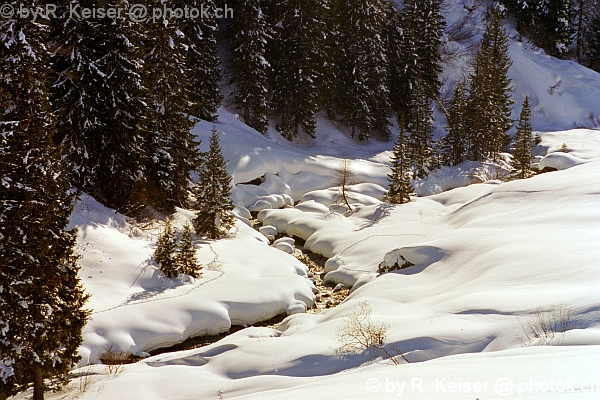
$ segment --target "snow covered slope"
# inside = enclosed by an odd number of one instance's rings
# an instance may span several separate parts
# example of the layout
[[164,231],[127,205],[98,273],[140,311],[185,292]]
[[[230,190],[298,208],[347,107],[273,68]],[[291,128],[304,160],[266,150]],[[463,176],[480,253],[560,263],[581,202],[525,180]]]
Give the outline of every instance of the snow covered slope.
[[[139,355],[157,348],[170,346],[193,336],[217,334],[229,330],[232,324],[241,325],[269,319],[283,313],[303,312],[313,303],[312,282],[306,278],[306,267],[291,256],[269,246],[266,238],[240,221],[236,224],[236,236],[216,242],[195,241],[199,260],[205,267],[201,278],[175,281],[164,277],[151,260],[158,230],[151,227],[143,230],[133,225],[124,217],[104,207],[85,194],[75,207],[71,225],[78,228],[79,236],[77,250],[82,256],[80,262],[82,269],[80,275],[87,292],[92,296],[86,306],[94,311],[83,333],[82,365],[97,361],[97,354],[109,346]],[[180,227],[194,215],[181,209],[176,216],[175,225]]]

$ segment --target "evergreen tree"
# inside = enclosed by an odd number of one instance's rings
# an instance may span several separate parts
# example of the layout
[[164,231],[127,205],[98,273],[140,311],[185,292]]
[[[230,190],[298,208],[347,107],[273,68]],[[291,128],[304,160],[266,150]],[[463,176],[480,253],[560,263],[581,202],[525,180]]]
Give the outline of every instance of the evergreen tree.
[[177,258],[178,269],[182,273],[197,278],[201,276],[201,271],[202,267],[197,259],[195,247],[194,249],[192,239],[193,230],[190,224],[188,222],[184,227],[178,249]]
[[[144,100],[146,91],[141,82],[141,55],[138,44],[142,37],[141,24],[132,22],[124,13],[122,17],[90,19],[71,18],[70,9],[71,1],[61,3],[59,20],[54,22],[54,35],[52,43],[55,78],[53,101],[58,118],[59,139],[62,143],[65,155],[71,163],[73,181],[79,189],[87,191],[105,204],[124,212],[131,213],[145,204],[144,189],[144,173],[147,162],[143,144],[147,134],[145,123],[146,106]],[[127,9],[129,3],[117,0],[104,2],[101,6]]]
[[[279,131],[287,140],[293,140],[298,134],[300,128],[311,137],[315,137],[316,122],[314,118],[319,109],[319,100],[320,89],[326,57],[325,50],[325,28],[324,17],[328,11],[327,2],[323,0],[279,0],[275,8],[276,20],[273,47],[278,49],[277,53],[272,53],[273,84],[272,97],[272,108],[281,118],[281,122],[278,126]],[[280,49],[286,49],[285,53]]]
[[490,11],[480,47],[474,62],[474,72],[471,78],[470,94],[468,111],[472,121],[470,142],[471,148],[470,155],[473,160],[480,161],[488,157],[496,157],[508,143],[510,139],[507,132],[512,125],[511,117],[511,110],[513,102],[510,97],[512,91],[511,80],[508,76],[508,71],[512,63],[508,54],[509,41],[503,25],[503,21],[500,11],[496,8]]
[[[173,5],[183,9],[185,5],[191,8],[204,9],[209,17],[191,18],[181,18],[176,21],[183,36],[177,39],[184,45],[187,75],[185,82],[188,86],[189,99],[192,104],[188,113],[204,120],[211,121],[216,120],[216,113],[221,104],[223,98],[218,84],[221,77],[217,47],[218,21],[215,15],[215,4],[213,0],[177,0]],[[169,22],[173,25],[174,21],[172,17]],[[236,10],[238,14],[242,10]]]
[[515,170],[516,176],[521,179],[527,178],[531,173],[531,167],[532,153],[534,145],[534,141],[532,135],[532,127],[530,122],[531,118],[531,110],[527,96],[522,107],[516,134],[513,155],[512,166]]
[[409,104],[409,111],[407,121],[407,129],[409,132],[409,138],[408,145],[412,168],[413,168],[413,178],[425,178],[428,174],[432,166],[433,148],[433,110],[431,106],[431,101],[427,98],[424,87],[417,87],[413,89],[413,95]]
[[352,138],[358,133],[359,140],[368,140],[374,131],[378,131],[387,137],[389,133],[389,118],[391,114],[391,108],[389,100],[389,90],[387,86],[388,66],[386,55],[386,42],[384,33],[389,15],[385,12],[390,8],[385,6],[385,0],[358,0],[350,2],[341,2],[338,8],[338,17],[340,34],[339,51],[339,57],[336,61],[337,65],[337,94],[335,102],[335,112],[341,116],[343,123],[351,128]]
[[[174,16],[166,19],[164,15],[159,21],[148,24],[145,63],[145,74],[146,84],[149,88],[148,103],[151,115],[149,126],[151,130],[146,146],[149,153],[151,162],[147,168],[148,194],[150,201],[156,208],[167,211],[173,211],[175,206],[188,206],[188,186],[191,171],[195,169],[199,155],[194,137],[190,132],[195,121],[189,117],[191,110],[191,100],[189,74],[187,68],[185,39],[178,24],[180,21]],[[157,0],[152,6],[173,8],[175,3],[163,3]]]
[[[33,400],[44,399],[44,378],[54,378],[53,382],[66,381],[68,372],[80,359],[78,348],[82,341],[81,331],[88,318],[88,312],[82,308],[87,299],[79,282],[77,258],[73,251],[76,239],[75,231],[67,229],[74,199],[62,160],[53,141],[55,127],[49,101],[48,55],[45,46],[48,28],[43,21],[17,17],[3,20],[0,26],[0,284],[0,394],[7,396],[23,390],[33,382]],[[8,3],[17,11],[20,2],[14,1]],[[35,1],[29,6],[42,7],[44,2]]]
[[456,166],[467,159],[468,145],[468,130],[467,111],[468,99],[466,91],[467,89],[467,82],[464,80],[459,82],[456,88],[448,110],[447,123],[447,135],[441,140],[443,164]]
[[591,21],[589,30],[586,37],[586,47],[587,51],[588,63],[593,70],[600,71],[600,15]]
[[400,131],[397,139],[394,145],[393,154],[390,159],[391,165],[391,173],[387,175],[389,184],[389,189],[387,193],[384,197],[384,201],[394,204],[403,204],[409,202],[412,189],[410,178],[410,162],[408,154],[408,139],[405,132],[403,119],[401,116],[400,121]]
[[174,230],[170,221],[167,221],[164,228],[159,237],[157,242],[157,246],[155,251],[153,257],[159,268],[162,273],[169,278],[174,278],[178,276],[180,272],[180,267],[176,256],[177,246],[177,242]]
[[210,140],[210,145],[209,152],[203,155],[203,159],[199,169],[199,182],[194,191],[196,199],[196,207],[198,211],[195,220],[197,234],[205,234],[212,239],[216,239],[223,235],[234,226],[235,220],[233,216],[229,213],[234,207],[230,199],[231,187],[231,178],[228,174],[226,168],[226,163],[222,154],[217,130],[214,127],[212,133]]
[[238,1],[236,8],[236,15],[232,26],[233,34],[234,55],[232,67],[234,76],[232,80],[235,84],[234,101],[237,107],[242,109],[244,122],[261,133],[265,134],[268,127],[268,73],[269,65],[266,60],[267,40],[271,38],[265,15],[264,16],[260,0]]
[[536,3],[534,18],[536,29],[534,37],[537,44],[552,55],[559,57],[563,56],[569,51],[569,47],[572,41],[573,31],[571,24],[574,10],[572,0],[541,0]]
[[104,114],[105,104],[101,96],[97,95],[104,80],[104,73],[98,66],[98,62],[102,59],[104,46],[97,20],[70,18],[69,9],[71,5],[88,5],[88,3],[74,0],[60,0],[58,4],[58,19],[53,21],[51,48],[53,55],[52,60],[56,78],[53,88],[52,101],[57,118],[57,133],[55,141],[60,144],[64,154],[70,165],[72,183],[81,190],[93,192],[96,182],[96,176],[101,150],[102,135],[98,133],[105,123],[100,116]]

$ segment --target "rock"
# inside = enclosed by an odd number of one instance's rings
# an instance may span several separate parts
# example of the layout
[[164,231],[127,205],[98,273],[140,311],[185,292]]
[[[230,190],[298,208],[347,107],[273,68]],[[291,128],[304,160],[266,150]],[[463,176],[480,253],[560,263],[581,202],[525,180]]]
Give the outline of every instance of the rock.
[[344,289],[346,287],[342,284],[340,283],[338,284],[337,284],[333,290],[333,294],[334,293],[338,292]]
[[289,254],[293,254],[294,250],[293,245],[290,244],[285,242],[281,242],[279,243],[275,243],[273,246],[277,249],[284,252]]
[[313,286],[312,290],[313,294],[319,294],[320,292],[319,288],[318,288],[315,286]]

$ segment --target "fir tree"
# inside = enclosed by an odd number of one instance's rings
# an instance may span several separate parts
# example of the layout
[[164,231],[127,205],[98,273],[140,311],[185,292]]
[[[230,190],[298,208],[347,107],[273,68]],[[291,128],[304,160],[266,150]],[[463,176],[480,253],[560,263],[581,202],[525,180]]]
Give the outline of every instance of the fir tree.
[[[188,86],[189,98],[191,106],[188,113],[204,120],[213,122],[216,118],[216,113],[223,98],[218,84],[221,77],[217,52],[218,21],[215,15],[215,4],[213,0],[177,0],[173,5],[183,9],[185,5],[191,8],[204,9],[209,17],[191,18],[181,18],[176,22],[184,36],[179,39],[184,45],[187,75],[185,82]],[[237,14],[242,11],[236,9]],[[172,18],[169,23],[174,23]]]
[[459,82],[456,88],[448,110],[447,123],[447,134],[442,140],[442,156],[444,165],[457,165],[466,160],[468,149],[468,130],[467,111],[468,99],[466,91],[468,83],[464,80]]
[[268,127],[268,79],[269,65],[266,59],[267,42],[270,38],[270,30],[267,25],[266,18],[261,7],[261,0],[249,0],[237,2],[235,19],[232,25],[233,35],[234,55],[232,67],[234,76],[232,80],[235,84],[234,101],[237,107],[242,109],[244,122],[264,135]]
[[167,221],[164,228],[159,237],[157,242],[157,246],[155,251],[153,257],[159,268],[162,273],[169,278],[173,278],[178,276],[180,272],[180,267],[176,256],[177,246],[177,242],[174,230],[170,221]]
[[[68,372],[80,359],[78,348],[82,341],[81,331],[90,313],[82,308],[87,299],[78,277],[77,257],[73,251],[76,239],[75,231],[67,229],[74,199],[65,171],[65,167],[53,141],[55,127],[49,101],[48,55],[45,46],[48,27],[40,20],[33,22],[31,18],[4,19],[0,25],[0,183],[0,321],[0,395],[15,394],[33,383],[33,400],[44,399],[45,379],[52,378],[54,383],[66,381]],[[35,1],[28,6],[42,7],[44,3]],[[16,11],[20,4],[15,1],[10,3]]]
[[[53,102],[58,118],[58,140],[62,142],[62,148],[71,165],[73,183],[80,189],[88,192],[107,205],[127,213],[132,213],[144,204],[144,173],[147,162],[143,144],[146,137],[145,120],[146,107],[144,103],[145,89],[141,83],[141,56],[138,44],[142,37],[141,24],[135,23],[125,16],[112,18],[86,19],[71,18],[70,9],[71,1],[63,1],[60,5],[59,19],[54,22],[54,33],[52,43],[55,78]],[[103,6],[127,9],[128,3],[124,1],[108,1]]]
[[[167,211],[173,211],[175,206],[188,206],[188,186],[191,171],[195,169],[199,155],[194,136],[189,132],[195,121],[189,117],[191,110],[191,100],[189,74],[187,68],[185,39],[178,25],[179,20],[173,16],[171,19],[163,17],[159,20],[148,25],[145,61],[145,82],[149,89],[148,99],[151,121],[149,125],[151,131],[146,146],[151,161],[147,168],[148,194],[150,201],[156,208]],[[158,0],[153,5],[162,8],[163,4]],[[166,8],[173,7],[175,3],[167,3]]]
[[531,161],[533,157],[532,154],[534,143],[532,135],[532,127],[530,122],[531,118],[531,110],[527,96],[523,104],[517,128],[517,133],[514,140],[515,141],[514,145],[512,165],[518,178],[523,179],[528,177],[531,173]]
[[[311,137],[315,137],[316,122],[314,118],[319,109],[319,97],[324,65],[326,61],[325,46],[325,27],[324,16],[328,11],[326,0],[279,0],[275,8],[276,20],[273,47],[279,50],[272,54],[273,86],[272,95],[272,107],[274,112],[281,116],[281,123],[277,126],[280,132],[287,140],[292,140],[298,135],[300,128]],[[283,53],[280,49],[287,49]]]
[[358,136],[358,140],[368,140],[375,130],[387,137],[389,133],[389,118],[391,114],[391,108],[389,100],[389,90],[387,86],[388,66],[386,55],[386,42],[384,33],[389,15],[385,12],[390,8],[385,6],[385,0],[357,0],[350,2],[341,2],[338,10],[339,32],[340,30],[339,55],[337,61],[337,93],[335,103],[335,111],[341,118],[343,123],[351,128],[352,137]]
[[198,234],[205,234],[212,239],[216,239],[223,235],[234,226],[235,220],[233,216],[229,213],[234,207],[230,199],[231,187],[231,178],[228,174],[226,168],[226,163],[222,154],[217,130],[214,127],[212,133],[210,140],[210,145],[209,152],[203,155],[203,159],[199,169],[199,182],[194,191],[196,199],[196,209],[198,210],[195,221],[196,225],[196,230]]
[[593,19],[590,24],[590,28],[587,34],[585,39],[587,52],[588,62],[591,68],[597,71],[600,71],[600,15]]
[[471,159],[480,161],[488,157],[496,157],[508,143],[510,138],[506,132],[512,127],[511,112],[513,102],[511,98],[512,87],[511,80],[508,76],[508,71],[512,63],[508,54],[508,37],[504,28],[502,16],[499,10],[495,8],[490,12],[479,50],[474,61],[474,72],[471,78],[470,96],[468,110],[472,123],[470,142],[471,147],[470,152]]
[[433,147],[432,139],[433,133],[433,110],[431,106],[431,102],[427,97],[425,92],[421,90],[426,88],[420,87],[416,87],[414,91],[409,108],[409,112],[407,118],[407,129],[409,132],[409,138],[408,145],[412,168],[413,168],[413,178],[426,178],[432,165]]
[[536,3],[534,15],[534,21],[536,26],[535,39],[536,44],[543,48],[552,55],[559,57],[564,56],[568,51],[572,41],[573,31],[571,24],[573,13],[573,5],[572,0],[541,0]]
[[412,189],[410,178],[410,165],[408,153],[408,139],[405,132],[404,125],[404,120],[401,116],[400,121],[400,131],[397,139],[394,145],[393,153],[390,159],[391,165],[391,173],[387,175],[389,184],[389,189],[384,197],[384,201],[394,204],[403,204],[409,202]]
[[192,238],[193,230],[190,224],[188,222],[184,227],[178,248],[177,259],[178,268],[181,273],[197,278],[201,276],[201,271],[202,267],[198,261],[195,248],[193,246]]

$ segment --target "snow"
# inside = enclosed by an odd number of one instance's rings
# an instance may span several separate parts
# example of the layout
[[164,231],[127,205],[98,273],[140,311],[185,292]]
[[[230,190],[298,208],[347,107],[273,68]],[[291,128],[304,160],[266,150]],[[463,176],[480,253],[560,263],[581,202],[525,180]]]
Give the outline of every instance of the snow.
[[[172,280],[165,278],[151,261],[158,229],[142,230],[129,222],[126,218],[104,207],[85,194],[77,204],[72,219],[72,227],[77,227],[79,236],[77,251],[81,253],[81,277],[87,292],[92,295],[87,307],[93,310],[92,318],[83,331],[84,341],[81,352],[84,357],[80,365],[96,361],[98,353],[111,344],[117,350],[124,350],[141,355],[157,348],[173,345],[193,336],[217,334],[228,330],[233,325],[249,324],[271,318],[282,313],[293,313],[306,310],[313,302],[312,283],[306,277],[306,267],[291,256],[268,246],[267,240],[244,223],[237,222],[235,237],[215,242],[195,240],[199,260],[204,266],[202,278],[194,280],[187,279]],[[176,214],[175,225],[180,229],[194,214],[181,210]],[[244,249],[238,253],[230,249]]]
[[[540,166],[559,170],[509,182],[497,181],[489,165],[472,162],[444,168],[413,184],[417,195],[408,204],[393,206],[381,202],[387,183],[392,142],[359,143],[321,114],[318,119],[316,140],[301,135],[296,143],[287,143],[272,126],[264,136],[242,124],[235,111],[222,106],[217,123],[199,122],[192,131],[205,147],[214,125],[220,132],[221,144],[233,182],[232,198],[238,219],[232,236],[218,241],[194,240],[199,260],[204,264],[202,278],[167,280],[150,261],[159,227],[136,224],[84,194],[76,205],[70,226],[77,227],[82,281],[91,297],[88,306],[94,313],[84,332],[81,367],[97,361],[98,353],[110,345],[140,355],[194,336],[225,332],[233,325],[249,325],[283,313],[289,315],[277,328],[249,327],[203,348],[148,357],[112,376],[105,366],[94,365],[75,371],[92,374],[85,392],[75,378],[62,393],[48,393],[46,398],[117,399],[127,395],[147,399],[288,399],[328,398],[489,399],[505,397],[598,399],[600,391],[600,276],[597,269],[600,264],[600,130],[570,128],[590,124],[589,113],[600,113],[600,75],[571,62],[551,58],[528,44],[515,41],[510,46],[516,103],[513,118],[517,118],[522,100],[528,95],[533,107],[532,124],[543,140],[536,150]],[[373,322],[388,325],[384,348],[393,355],[400,351],[410,363],[397,356],[397,366],[384,351],[373,349],[357,354],[340,354],[337,334],[347,315],[366,303],[371,309]],[[340,305],[317,314],[304,313],[314,299],[312,281],[307,278],[307,268],[291,255],[298,238],[305,240],[304,248],[327,257],[324,280],[352,288],[350,296]],[[524,328],[540,314],[563,308],[569,311],[571,330],[549,337],[530,340]],[[352,212],[340,204],[335,178],[342,159],[348,158],[358,183],[348,188]],[[469,44],[448,43],[458,49],[458,56],[448,61],[443,79],[450,86],[468,71],[465,55]],[[447,2],[449,25],[469,15],[461,2]],[[378,267],[407,261],[413,266],[379,276]],[[179,229],[194,216],[190,211],[178,210],[173,224]],[[253,213],[264,224],[259,233],[250,227]],[[438,135],[443,127],[443,117],[436,122]],[[473,43],[482,29],[478,22]]]

